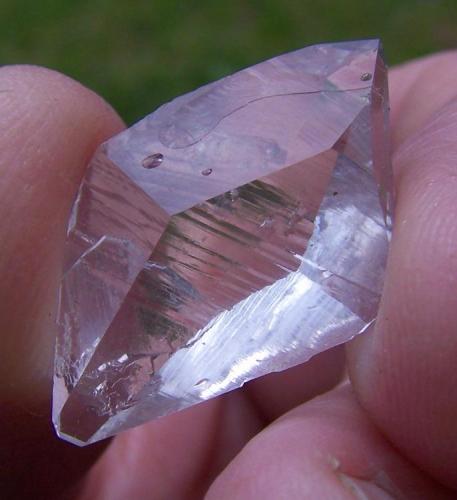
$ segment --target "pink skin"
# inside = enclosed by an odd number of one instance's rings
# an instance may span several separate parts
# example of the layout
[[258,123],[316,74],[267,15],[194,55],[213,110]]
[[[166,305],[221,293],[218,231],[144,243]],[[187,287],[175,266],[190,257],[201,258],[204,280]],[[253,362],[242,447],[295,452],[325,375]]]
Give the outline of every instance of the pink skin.
[[88,160],[96,145],[123,127],[115,112],[93,93],[60,74],[36,67],[4,67],[0,69],[0,210],[2,223],[0,229],[0,319],[2,335],[0,401],[0,485],[7,498],[54,498],[67,488],[67,496],[88,499],[200,499],[207,490],[208,499],[347,498],[456,498],[457,483],[457,213],[457,53],[450,52],[414,62],[391,71],[391,90],[395,174],[398,193],[396,224],[381,311],[375,331],[361,336],[345,348],[351,383],[335,388],[343,370],[343,349],[335,349],[285,373],[268,376],[226,396],[119,435],[105,450],[102,444],[81,450],[56,439],[48,421],[56,288],[59,279],[66,218],[72,198]]

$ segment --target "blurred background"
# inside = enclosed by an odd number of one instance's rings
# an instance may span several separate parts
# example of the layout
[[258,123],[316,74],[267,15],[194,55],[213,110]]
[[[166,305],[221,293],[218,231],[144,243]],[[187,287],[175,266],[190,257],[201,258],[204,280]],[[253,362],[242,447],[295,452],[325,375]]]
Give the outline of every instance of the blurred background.
[[457,0],[154,0],[40,0],[0,0],[0,60],[1,64],[20,63],[33,63],[56,69],[73,77],[105,97],[129,124],[169,99],[203,84],[280,53],[323,41],[333,41],[371,37],[382,37],[388,62],[393,64],[438,50],[457,47]]

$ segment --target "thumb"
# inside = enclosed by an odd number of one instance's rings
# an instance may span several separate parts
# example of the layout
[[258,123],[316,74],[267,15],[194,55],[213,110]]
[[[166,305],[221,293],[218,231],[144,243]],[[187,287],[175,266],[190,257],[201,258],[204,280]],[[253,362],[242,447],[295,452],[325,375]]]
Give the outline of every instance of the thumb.
[[[85,465],[81,454],[65,458],[63,454],[69,448],[54,437],[50,422],[50,389],[55,333],[54,318],[66,223],[71,203],[87,162],[98,144],[124,127],[118,116],[101,98],[70,79],[50,70],[28,66],[0,67],[0,277],[0,333],[1,337],[0,386],[0,432],[2,440],[0,474],[7,474],[8,482],[16,487],[35,488],[34,499],[39,489],[44,494],[46,480],[54,488]],[[46,449],[46,460],[35,460],[41,454]],[[3,494],[8,484],[0,479]],[[83,456],[94,455],[94,449]]]

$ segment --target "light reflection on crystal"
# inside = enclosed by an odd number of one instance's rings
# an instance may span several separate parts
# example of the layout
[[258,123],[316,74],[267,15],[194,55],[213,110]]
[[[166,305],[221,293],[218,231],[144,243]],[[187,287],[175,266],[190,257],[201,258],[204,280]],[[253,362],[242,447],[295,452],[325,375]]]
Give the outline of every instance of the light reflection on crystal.
[[65,274],[62,284],[55,375],[53,419],[60,436],[77,444],[89,443],[236,388],[253,378],[303,362],[318,352],[349,340],[373,321],[382,286],[389,234],[384,221],[390,218],[393,197],[388,149],[386,72],[376,40],[309,47],[268,61],[178,98],[103,145],[95,155],[80,188],[69,223]]

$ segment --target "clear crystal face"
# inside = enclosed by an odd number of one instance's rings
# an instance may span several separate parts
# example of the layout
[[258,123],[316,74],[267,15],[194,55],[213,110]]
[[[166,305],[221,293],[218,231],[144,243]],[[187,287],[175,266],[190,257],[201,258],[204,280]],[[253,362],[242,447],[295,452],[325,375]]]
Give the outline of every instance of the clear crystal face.
[[389,153],[387,75],[378,40],[311,46],[259,64],[173,100],[101,146],[91,162],[77,195],[68,228],[65,271],[61,286],[55,368],[53,418],[60,437],[83,446],[146,421],[174,412],[239,387],[250,379],[306,361],[315,354],[352,338],[374,320],[381,292],[388,245],[393,194]]

